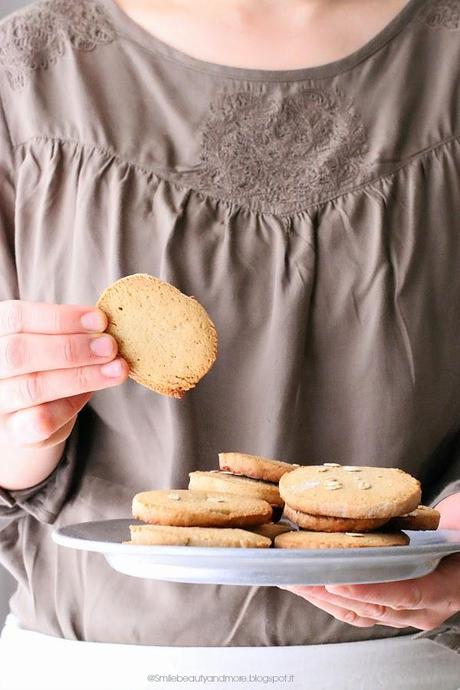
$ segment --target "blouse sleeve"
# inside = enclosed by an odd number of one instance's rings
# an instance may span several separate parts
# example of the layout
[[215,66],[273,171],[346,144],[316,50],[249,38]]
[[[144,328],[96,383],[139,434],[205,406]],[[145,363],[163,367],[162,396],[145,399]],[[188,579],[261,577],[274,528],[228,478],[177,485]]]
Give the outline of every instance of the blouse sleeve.
[[[52,523],[57,516],[69,492],[76,463],[76,447],[78,432],[78,421],[65,446],[62,457],[54,471],[43,481],[33,487],[16,491],[0,488],[0,524],[3,526],[27,513],[44,522]],[[15,259],[14,225],[15,221],[15,170],[13,148],[6,117],[4,101],[0,92],[0,301],[20,298]]]

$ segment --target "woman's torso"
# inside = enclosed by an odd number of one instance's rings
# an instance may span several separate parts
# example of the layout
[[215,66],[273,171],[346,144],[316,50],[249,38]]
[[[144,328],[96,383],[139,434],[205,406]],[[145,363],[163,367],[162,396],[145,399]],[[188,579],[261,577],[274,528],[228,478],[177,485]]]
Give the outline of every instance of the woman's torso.
[[45,0],[1,24],[2,99],[16,159],[15,257],[22,300],[93,304],[106,285],[128,273],[152,273],[194,296],[207,308],[219,332],[219,355],[209,375],[181,401],[160,396],[130,381],[119,388],[95,394],[83,412],[68,445],[65,461],[45,489],[23,503],[27,513],[1,531],[2,559],[20,582],[11,607],[25,627],[69,638],[163,645],[291,645],[360,640],[408,634],[414,629],[357,628],[338,621],[290,593],[273,588],[183,585],[131,578],[112,571],[100,555],[59,548],[49,539],[53,527],[74,522],[129,516],[132,495],[148,488],[186,487],[190,470],[217,468],[217,452],[235,450],[304,463],[332,462],[400,467],[421,478],[427,502],[449,474],[453,442],[460,427],[460,367],[459,348],[460,284],[459,105],[460,3],[413,0],[378,36],[352,55],[324,67],[280,72],[227,67],[196,60],[156,40],[125,16],[112,0],[74,2]]

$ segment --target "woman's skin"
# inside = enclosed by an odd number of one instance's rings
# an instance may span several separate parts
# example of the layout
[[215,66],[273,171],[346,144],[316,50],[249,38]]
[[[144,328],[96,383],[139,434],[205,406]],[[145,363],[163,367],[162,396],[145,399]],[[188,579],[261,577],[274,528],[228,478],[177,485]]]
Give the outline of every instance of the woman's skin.
[[281,70],[315,66],[340,59],[360,48],[384,27],[404,6],[407,0],[114,0],[133,20],[162,41],[195,58],[211,62],[249,68]]
[[[0,487],[13,490],[30,487],[45,479],[58,464],[65,441],[71,433],[79,412],[90,399],[93,391],[118,385],[127,380],[128,365],[117,353],[117,343],[108,335],[98,338],[107,325],[105,315],[91,306],[50,305],[16,301],[0,301]],[[385,26],[404,6],[406,0],[115,0],[130,17],[161,40],[198,59],[245,68],[283,70],[314,66],[342,58],[361,47]],[[434,573],[418,579],[403,582],[345,587],[298,587],[289,589],[341,620],[362,627],[381,624],[397,627],[434,628],[460,609],[460,553],[443,559]],[[440,502],[437,507],[441,514],[440,527],[460,529],[460,492]],[[91,322],[81,319],[85,314],[92,315]],[[97,337],[98,347],[92,347]]]
[[94,391],[114,386],[124,382],[128,375],[128,365],[121,357],[117,357],[117,343],[109,334],[101,334],[107,326],[107,318],[103,312],[91,306],[58,305],[12,300],[0,301],[0,487],[10,490],[19,490],[34,486],[49,476],[58,464],[66,441],[74,426],[79,412],[91,398]]

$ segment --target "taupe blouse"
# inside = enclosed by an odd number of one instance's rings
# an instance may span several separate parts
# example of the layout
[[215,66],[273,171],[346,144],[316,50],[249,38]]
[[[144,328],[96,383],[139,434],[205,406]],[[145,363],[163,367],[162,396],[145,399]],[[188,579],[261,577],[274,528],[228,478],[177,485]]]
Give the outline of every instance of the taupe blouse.
[[[40,0],[0,22],[0,298],[93,305],[106,285],[127,274],[144,271],[169,281],[201,302],[215,321],[221,341],[217,362],[201,383],[181,400],[160,396],[130,381],[117,388],[96,393],[81,414],[58,467],[48,479],[27,491],[1,491],[0,556],[19,584],[10,606],[25,628],[72,639],[159,645],[226,646],[306,645],[415,634],[415,628],[353,627],[279,588],[184,585],[132,578],[112,571],[101,555],[57,547],[49,536],[54,527],[82,521],[129,517],[133,494],[151,488],[186,487],[190,470],[216,468],[218,451],[241,451],[302,463],[338,462],[403,468],[421,479],[427,504],[460,490],[460,1],[412,0],[379,34],[350,56],[320,67],[277,71],[238,68],[197,60],[160,41],[129,18],[113,0]],[[427,635],[460,647],[460,626],[455,623]]]

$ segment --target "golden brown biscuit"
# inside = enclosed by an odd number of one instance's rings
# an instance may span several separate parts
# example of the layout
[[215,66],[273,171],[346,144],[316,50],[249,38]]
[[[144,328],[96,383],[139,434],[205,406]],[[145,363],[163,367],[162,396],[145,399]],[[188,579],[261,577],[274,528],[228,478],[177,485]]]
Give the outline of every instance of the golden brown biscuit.
[[107,330],[117,341],[120,355],[128,362],[130,378],[156,392],[168,396],[180,398],[207,373],[216,359],[217,349],[217,333],[214,325],[202,305],[193,297],[185,295],[172,285],[148,274],[134,274],[122,278],[111,285],[104,291],[97,302],[97,306],[107,314],[109,324]]
[[420,504],[415,510],[405,515],[398,516],[391,519],[388,523],[388,527],[392,529],[425,530],[435,530],[438,528],[440,520],[440,513],[435,509]]
[[325,464],[321,465],[303,466],[282,476],[279,483],[280,495],[290,507],[309,514],[336,517],[365,519],[374,518],[389,518],[412,511],[420,504],[421,490],[420,482],[409,474],[398,468],[364,467],[355,467]]
[[219,453],[219,465],[221,470],[230,472],[237,475],[242,475],[247,477],[271,482],[278,483],[282,475],[300,466],[282,461],[270,459],[259,456],[233,452],[226,453]]
[[284,533],[276,537],[274,544],[276,548],[304,549],[308,548],[315,549],[338,548],[373,547],[400,546],[409,544],[410,540],[408,536],[402,532],[395,531],[386,533],[382,532],[360,533],[341,533],[321,532],[300,530]]
[[266,502],[260,499],[247,496],[236,496],[232,494],[215,492],[180,490],[153,490],[136,494],[133,499],[132,508],[133,517],[147,523],[154,524],[177,526],[197,526],[208,527],[258,525],[270,521],[272,514],[271,506]]
[[131,542],[124,542],[141,545],[177,545],[207,547],[253,548],[267,548],[271,546],[271,539],[242,529],[224,528],[190,527],[154,525],[130,525]]
[[271,483],[235,475],[225,472],[218,472],[195,471],[188,474],[190,478],[189,484],[189,488],[206,491],[217,491],[226,492],[240,496],[250,496],[265,500],[273,506],[283,506],[283,502],[280,496],[278,485]]
[[374,530],[389,522],[387,518],[360,519],[356,518],[342,518],[319,515],[313,515],[296,510],[285,504],[284,509],[284,516],[303,529],[316,531],[331,532],[366,532]]

